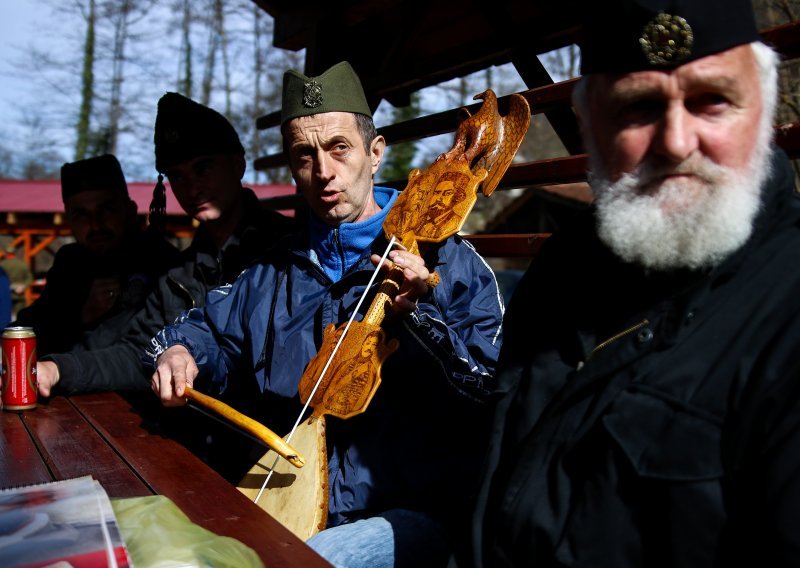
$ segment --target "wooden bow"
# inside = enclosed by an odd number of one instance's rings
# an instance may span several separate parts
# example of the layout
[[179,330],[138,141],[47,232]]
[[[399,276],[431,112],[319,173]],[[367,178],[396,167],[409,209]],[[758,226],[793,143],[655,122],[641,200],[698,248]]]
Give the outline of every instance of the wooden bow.
[[[324,330],[322,347],[307,366],[298,386],[301,401],[313,408],[312,416],[303,421],[299,420],[286,440],[296,440],[310,460],[309,465],[296,475],[289,471],[269,451],[241,482],[240,489],[301,538],[305,539],[325,527],[328,507],[327,459],[324,415],[345,419],[365,412],[379,385],[382,364],[399,346],[397,339],[387,340],[381,324],[388,313],[403,281],[403,270],[394,266],[389,271],[361,321],[352,320],[345,326],[330,325]],[[530,123],[530,108],[523,96],[511,95],[508,115],[499,116],[496,95],[489,90],[475,97],[484,101],[479,111],[471,117],[466,110],[457,130],[454,145],[423,172],[412,170],[406,188],[397,199],[382,225],[386,236],[414,254],[420,254],[420,244],[439,242],[458,232],[476,201],[479,187],[487,197],[493,192],[515,155]],[[439,280],[435,272],[428,285],[434,286]],[[261,501],[259,487],[268,489]]]
[[228,405],[212,397],[199,392],[190,387],[185,386],[184,397],[200,405],[213,411],[230,422],[258,439],[295,467],[299,468],[305,466],[305,458],[296,450],[290,446],[278,435],[262,424],[240,413]]

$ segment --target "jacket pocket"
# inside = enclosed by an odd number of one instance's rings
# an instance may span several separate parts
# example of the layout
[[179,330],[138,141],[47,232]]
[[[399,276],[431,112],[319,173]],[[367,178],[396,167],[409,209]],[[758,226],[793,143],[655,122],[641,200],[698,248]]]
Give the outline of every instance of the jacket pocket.
[[582,439],[569,459],[569,503],[563,527],[554,548],[555,557],[561,565],[577,568],[617,568],[621,566],[712,566],[725,516],[722,500],[721,480],[723,473],[720,445],[722,424],[716,417],[663,393],[638,387],[629,388],[621,392],[592,430]]
[[643,477],[676,481],[696,481],[722,477],[723,469],[720,451],[721,431],[721,421],[705,412],[691,407],[684,402],[672,400],[658,392],[632,389],[623,391],[608,414],[603,417],[603,425],[627,457],[638,474]]

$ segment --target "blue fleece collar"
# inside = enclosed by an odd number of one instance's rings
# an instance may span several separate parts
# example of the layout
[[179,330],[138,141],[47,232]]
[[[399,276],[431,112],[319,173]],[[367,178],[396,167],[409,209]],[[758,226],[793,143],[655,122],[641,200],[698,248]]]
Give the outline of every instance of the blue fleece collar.
[[391,207],[397,198],[398,192],[394,189],[376,186],[373,190],[375,199],[382,211],[363,221],[354,223],[344,223],[336,227],[331,227],[311,214],[309,223],[311,243],[310,256],[333,282],[338,282],[347,271],[351,267],[369,250],[372,243],[382,231],[382,224]]

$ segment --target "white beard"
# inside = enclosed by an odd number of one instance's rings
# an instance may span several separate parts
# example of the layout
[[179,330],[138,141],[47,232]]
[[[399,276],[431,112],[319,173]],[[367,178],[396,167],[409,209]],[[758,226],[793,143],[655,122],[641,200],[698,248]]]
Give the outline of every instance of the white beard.
[[[753,222],[761,203],[761,184],[768,174],[771,152],[767,136],[760,136],[750,161],[741,169],[719,166],[707,158],[690,159],[680,165],[660,166],[647,162],[633,172],[625,174],[615,182],[608,181],[593,149],[589,148],[591,171],[589,178],[595,197],[599,237],[611,250],[625,261],[639,264],[649,269],[664,270],[683,268],[695,269],[715,266],[744,244],[752,232]],[[695,177],[653,181],[667,173],[693,173]]]

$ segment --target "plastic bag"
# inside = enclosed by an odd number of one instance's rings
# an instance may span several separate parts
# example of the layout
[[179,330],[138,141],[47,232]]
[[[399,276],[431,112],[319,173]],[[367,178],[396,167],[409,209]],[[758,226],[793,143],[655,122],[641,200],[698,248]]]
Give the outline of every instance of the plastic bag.
[[137,568],[211,567],[218,568],[264,568],[256,552],[234,538],[219,536],[195,524],[168,498],[157,495],[145,497],[112,500],[112,505],[120,530],[133,565]]

